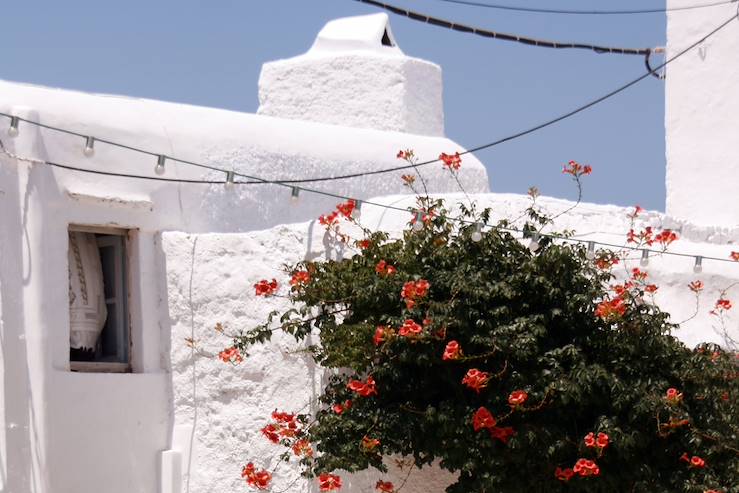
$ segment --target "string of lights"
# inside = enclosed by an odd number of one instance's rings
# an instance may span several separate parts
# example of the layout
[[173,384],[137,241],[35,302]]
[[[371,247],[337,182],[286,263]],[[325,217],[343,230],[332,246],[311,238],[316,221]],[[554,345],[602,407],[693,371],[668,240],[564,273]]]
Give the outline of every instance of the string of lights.
[[417,21],[460,32],[473,34],[488,38],[518,43],[531,46],[559,49],[580,49],[592,51],[599,54],[639,55],[647,57],[652,53],[652,48],[628,48],[596,45],[584,43],[561,42],[532,38],[518,35],[499,32],[487,29],[477,28],[412,11],[375,0],[354,0],[362,3],[374,6],[404,17]]
[[517,12],[555,14],[582,15],[614,15],[643,14],[662,13],[686,11],[708,8],[732,4],[739,0],[726,0],[709,3],[697,4],[664,8],[640,9],[610,10],[586,10],[556,9],[493,4],[479,1],[467,0],[436,0],[441,2],[462,5]]
[[[408,170],[441,162],[439,158],[432,159],[413,164],[403,165],[375,170],[323,177],[295,179],[268,179],[260,178],[206,164],[171,156],[102,138],[87,135],[67,129],[23,118],[16,115],[0,112],[0,116],[10,119],[8,135],[14,137],[18,135],[20,122],[80,138],[84,141],[83,154],[88,157],[94,156],[96,142],[155,157],[156,161],[155,172],[160,175],[166,172],[166,162],[170,161],[223,173],[233,182],[237,177],[246,179],[237,182],[243,185],[270,184],[281,184],[292,187],[299,184],[349,179]],[[627,90],[686,54],[717,33],[739,17],[739,12],[704,36],[654,68],[652,72],[640,76],[605,94],[561,115],[534,126],[491,142],[474,147],[459,153],[460,155],[473,154],[528,135],[576,115]],[[204,181],[208,183],[220,183],[217,181]]]
[[[649,257],[664,255],[694,259],[694,272],[701,273],[704,260],[731,263],[737,262],[726,258],[667,251],[647,248],[640,246],[631,246],[593,240],[589,238],[577,238],[554,233],[546,233],[538,232],[528,233],[521,229],[496,225],[490,225],[463,218],[448,215],[444,217],[448,220],[475,227],[470,237],[474,241],[481,241],[483,229],[488,228],[523,236],[529,235],[531,239],[529,248],[536,251],[542,238],[586,245],[587,249],[586,256],[590,259],[594,258],[596,245],[612,249],[640,252],[642,266],[648,265]],[[195,184],[222,185],[229,187],[245,183],[228,179],[224,181],[192,180],[176,178],[167,178],[155,176],[147,176],[81,168],[55,162],[20,156],[8,151],[0,139],[0,152],[14,159],[35,164],[42,164],[71,171],[122,178],[162,181]],[[382,203],[368,201],[326,191],[302,187],[292,186],[291,191],[291,199],[298,199],[300,191],[345,201],[353,201],[360,210],[363,204],[388,210],[414,214],[415,218],[413,229],[418,230],[423,229],[423,219],[424,211],[410,209]],[[285,186],[280,182],[272,182],[277,186]]]

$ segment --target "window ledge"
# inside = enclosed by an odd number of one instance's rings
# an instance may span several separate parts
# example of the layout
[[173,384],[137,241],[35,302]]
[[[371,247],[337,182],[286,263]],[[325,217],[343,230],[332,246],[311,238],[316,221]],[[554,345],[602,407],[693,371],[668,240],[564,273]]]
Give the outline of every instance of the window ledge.
[[101,373],[131,373],[131,366],[127,363],[105,362],[93,362],[71,361],[70,364],[70,370],[74,372]]

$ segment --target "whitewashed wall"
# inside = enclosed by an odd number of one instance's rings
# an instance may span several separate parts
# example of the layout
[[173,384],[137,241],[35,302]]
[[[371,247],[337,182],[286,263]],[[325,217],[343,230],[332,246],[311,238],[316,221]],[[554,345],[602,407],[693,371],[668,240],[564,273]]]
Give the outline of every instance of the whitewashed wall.
[[[321,373],[306,355],[294,351],[300,347],[292,339],[279,337],[269,345],[255,347],[251,356],[238,366],[226,365],[214,356],[231,341],[212,330],[216,322],[223,322],[227,330],[245,329],[262,322],[270,310],[288,308],[285,298],[256,298],[252,284],[263,278],[277,278],[285,286],[287,278],[281,271],[282,265],[325,254],[322,226],[311,222],[276,227],[267,230],[238,234],[164,234],[163,244],[168,274],[168,302],[172,333],[170,368],[172,373],[175,424],[193,432],[192,466],[189,477],[191,492],[239,491],[245,488],[239,474],[241,465],[253,459],[259,466],[271,468],[282,449],[268,442],[259,431],[275,408],[287,411],[313,408],[322,386]],[[676,334],[690,346],[703,341],[727,342],[710,311],[720,289],[739,279],[739,264],[718,264],[705,261],[703,274],[693,274],[693,260],[665,256],[652,259],[648,268],[651,281],[660,286],[655,298],[660,306],[671,313],[675,323],[693,315],[696,300],[688,287],[689,282],[700,278],[707,286],[701,298],[698,316],[682,326]],[[584,204],[558,221],[558,228],[575,228],[577,233],[606,242],[623,243],[628,226],[627,208]],[[526,196],[491,194],[473,196],[480,205],[493,207],[495,217],[518,217],[528,204]],[[363,211],[362,222],[369,227],[383,229],[398,234],[408,220],[409,214],[368,207]],[[411,475],[409,492],[442,492],[451,477],[436,470]],[[730,246],[680,239],[672,250],[724,257]],[[373,472],[349,478],[348,492],[367,491],[381,475]],[[297,468],[281,466],[275,477],[275,488],[279,491],[296,479]],[[639,226],[663,227],[663,215],[651,211],[638,221]],[[550,214],[561,211],[573,204],[563,200],[544,199],[540,201]],[[413,205],[407,196],[381,197],[380,202],[401,207]],[[739,339],[739,317],[732,312],[727,324],[731,337]],[[294,492],[315,491],[315,484],[300,479],[287,491]],[[189,337],[196,339],[198,347],[211,356],[204,356],[188,348],[184,340]],[[448,202],[454,204],[465,199],[459,195],[448,195]],[[739,288],[735,288],[730,297],[739,298]],[[631,266],[638,266],[638,256]]]
[[[739,93],[736,89],[739,84],[739,22],[735,21],[720,32],[667,67],[666,88],[666,109],[667,199],[666,210],[669,215],[700,225],[723,228],[735,236],[739,236],[739,201],[736,194],[739,189],[739,165],[736,136],[739,131]],[[732,16],[737,14],[737,4],[669,13],[667,25],[668,56],[672,56],[707,34]],[[674,7],[690,4],[690,0],[667,0],[667,6]]]

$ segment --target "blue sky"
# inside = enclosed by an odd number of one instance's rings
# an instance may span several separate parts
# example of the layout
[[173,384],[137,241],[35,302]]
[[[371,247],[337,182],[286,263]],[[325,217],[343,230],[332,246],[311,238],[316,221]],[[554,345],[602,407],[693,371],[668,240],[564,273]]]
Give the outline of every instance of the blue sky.
[[[128,0],[121,2],[82,0],[24,0],[3,3],[3,42],[0,46],[0,75],[2,79],[96,92],[121,94],[252,112],[257,108],[257,84],[261,63],[306,52],[320,28],[331,18],[377,12],[374,8],[349,0]],[[390,15],[394,34],[403,52],[439,63],[443,69],[447,136],[469,148],[498,139],[557,116],[644,73],[643,58],[636,56],[608,55],[576,50],[554,50],[523,46],[449,31]],[[522,193],[535,184],[546,195],[572,198],[576,195],[571,182],[560,173],[562,164],[571,159],[593,166],[594,172],[585,185],[585,201],[634,205],[665,210],[664,82],[650,77],[621,95],[557,125],[478,154],[488,168],[492,191]],[[665,14],[610,16],[573,16],[506,12],[453,5],[434,0],[384,0],[389,3],[476,26],[534,37],[631,47],[653,47],[665,44]],[[512,5],[573,8],[664,8],[664,0],[489,0]]]

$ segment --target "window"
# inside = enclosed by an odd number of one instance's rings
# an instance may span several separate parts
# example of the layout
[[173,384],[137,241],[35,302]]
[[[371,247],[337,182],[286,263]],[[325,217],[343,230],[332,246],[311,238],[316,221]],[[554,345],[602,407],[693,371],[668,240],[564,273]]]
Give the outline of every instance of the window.
[[70,324],[70,367],[72,371],[107,372],[130,372],[129,269],[128,253],[131,231],[123,229],[81,226],[69,226],[69,302]]

